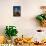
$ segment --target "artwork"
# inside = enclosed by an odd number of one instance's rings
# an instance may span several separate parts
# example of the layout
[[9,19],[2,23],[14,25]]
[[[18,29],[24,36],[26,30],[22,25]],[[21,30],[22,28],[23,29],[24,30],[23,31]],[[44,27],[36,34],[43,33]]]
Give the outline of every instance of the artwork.
[[13,16],[17,17],[20,16],[21,16],[21,6],[13,6]]
[[40,6],[40,8],[42,11],[42,13],[41,14],[36,16],[36,19],[41,23],[39,24],[43,27],[46,27],[46,6]]

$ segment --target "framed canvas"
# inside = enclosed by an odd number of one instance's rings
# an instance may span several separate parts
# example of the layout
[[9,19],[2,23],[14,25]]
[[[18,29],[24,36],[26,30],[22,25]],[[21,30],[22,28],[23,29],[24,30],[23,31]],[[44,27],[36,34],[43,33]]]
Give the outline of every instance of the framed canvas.
[[21,6],[13,6],[13,15],[14,17],[18,17],[21,16]]

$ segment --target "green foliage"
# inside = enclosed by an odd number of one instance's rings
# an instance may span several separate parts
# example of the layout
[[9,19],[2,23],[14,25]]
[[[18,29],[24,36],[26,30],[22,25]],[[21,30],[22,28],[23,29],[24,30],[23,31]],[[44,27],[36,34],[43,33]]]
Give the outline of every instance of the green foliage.
[[42,20],[46,19],[46,15],[45,14],[41,14],[41,15],[36,16],[36,19],[40,21],[44,21]]
[[36,19],[39,19],[37,20],[42,21],[43,19],[43,17],[41,16],[37,16]]
[[5,28],[6,32],[5,31],[6,37],[7,35],[10,39],[12,36],[16,36],[18,32],[19,31],[17,31],[15,26],[6,26],[6,30]]
[[44,17],[46,20],[46,15]]

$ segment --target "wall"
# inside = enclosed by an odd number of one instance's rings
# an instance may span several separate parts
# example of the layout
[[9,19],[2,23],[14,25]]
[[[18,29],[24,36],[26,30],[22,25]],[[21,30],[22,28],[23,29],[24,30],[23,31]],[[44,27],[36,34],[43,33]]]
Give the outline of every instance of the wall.
[[[36,34],[36,29],[42,29],[46,30],[45,28],[39,27],[38,23],[36,22],[35,17],[36,15],[41,13],[41,11],[39,7],[43,5],[46,5],[46,0],[0,0],[0,34],[4,34],[4,30],[6,25],[15,25],[16,26],[18,31],[19,31],[18,36],[21,36],[23,34],[25,36],[31,36],[32,34]],[[20,5],[21,7],[21,17],[13,17],[13,6],[15,6],[16,5]]]

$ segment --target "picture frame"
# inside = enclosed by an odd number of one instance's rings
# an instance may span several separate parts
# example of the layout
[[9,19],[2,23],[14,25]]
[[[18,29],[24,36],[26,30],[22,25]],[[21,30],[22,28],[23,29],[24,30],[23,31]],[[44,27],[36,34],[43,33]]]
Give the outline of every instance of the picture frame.
[[13,16],[16,17],[20,17],[21,15],[21,6],[13,6]]

